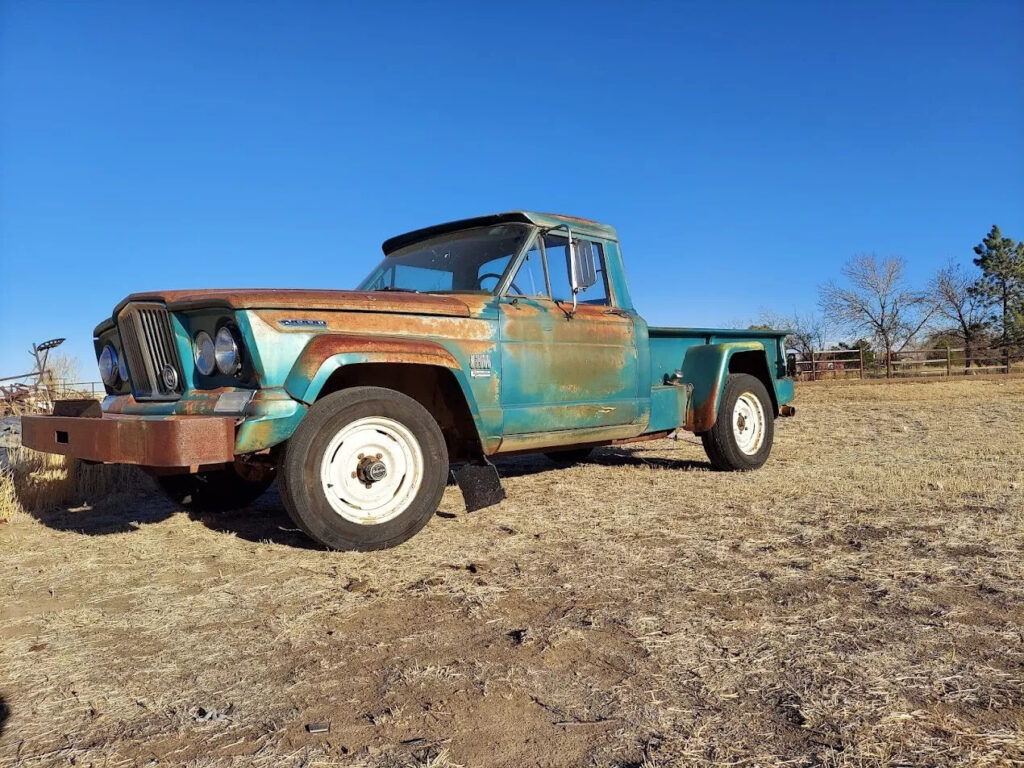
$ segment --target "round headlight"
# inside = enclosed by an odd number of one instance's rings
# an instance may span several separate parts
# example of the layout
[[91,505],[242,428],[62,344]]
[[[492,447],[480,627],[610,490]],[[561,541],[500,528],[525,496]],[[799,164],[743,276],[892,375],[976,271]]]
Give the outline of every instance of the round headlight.
[[215,342],[215,355],[217,370],[226,375],[231,375],[237,372],[241,366],[241,359],[239,346],[231,327],[224,326],[217,332]]
[[120,382],[118,357],[113,345],[107,344],[102,351],[98,363],[103,383],[108,386],[115,387]]
[[199,331],[194,338],[194,358],[196,367],[201,374],[208,376],[213,374],[216,364],[216,353],[214,341],[208,333],[204,331]]
[[126,358],[124,357],[119,357],[118,370],[119,375],[122,382],[127,382],[129,379],[129,373]]

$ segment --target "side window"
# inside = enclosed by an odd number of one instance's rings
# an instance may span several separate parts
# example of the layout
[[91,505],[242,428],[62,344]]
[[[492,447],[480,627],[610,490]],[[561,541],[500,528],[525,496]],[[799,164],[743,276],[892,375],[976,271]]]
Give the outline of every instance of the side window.
[[[567,242],[565,236],[549,235],[544,238],[548,268],[550,276],[552,297],[564,301],[571,302],[572,296],[569,269]],[[605,305],[609,304],[607,288],[603,248],[600,243],[592,242],[597,278],[596,284],[580,291],[577,295],[577,302],[596,305]]]
[[539,238],[527,253],[508,289],[508,295],[530,297],[548,297],[548,292]]
[[597,280],[594,285],[580,291],[577,302],[596,305],[605,305],[609,304],[604,256],[602,243],[592,242],[593,252]]
[[544,237],[544,245],[550,279],[551,295],[553,299],[571,302],[572,296],[569,278],[569,271],[567,240],[565,235],[549,234]]

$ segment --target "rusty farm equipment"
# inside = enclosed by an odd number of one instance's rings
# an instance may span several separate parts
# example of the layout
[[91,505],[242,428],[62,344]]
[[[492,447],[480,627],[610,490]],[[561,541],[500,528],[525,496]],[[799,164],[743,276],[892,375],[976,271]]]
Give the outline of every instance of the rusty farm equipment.
[[63,337],[32,345],[30,352],[35,362],[34,368],[29,373],[0,378],[0,417],[5,416],[49,412],[55,398],[56,390],[52,372],[47,366],[50,351],[65,342]]

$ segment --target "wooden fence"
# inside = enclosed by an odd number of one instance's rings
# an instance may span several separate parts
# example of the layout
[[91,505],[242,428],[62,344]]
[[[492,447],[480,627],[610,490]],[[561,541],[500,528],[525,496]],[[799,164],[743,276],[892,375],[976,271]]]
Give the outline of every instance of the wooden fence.
[[55,398],[87,397],[93,397],[99,399],[104,399],[106,392],[103,383],[98,381],[86,382],[68,382],[61,381],[52,386]]
[[875,356],[871,364],[865,365],[864,349],[813,350],[807,359],[799,359],[799,355],[791,355],[790,368],[797,379],[814,381],[827,379],[848,378],[886,377],[891,372],[892,377],[916,377],[969,375],[987,373],[1008,374],[1015,370],[1024,370],[1024,362],[1019,351],[1015,356],[1007,349],[986,349],[973,351],[969,366],[964,348],[942,348],[927,350],[908,350],[892,354],[887,360],[885,356]]

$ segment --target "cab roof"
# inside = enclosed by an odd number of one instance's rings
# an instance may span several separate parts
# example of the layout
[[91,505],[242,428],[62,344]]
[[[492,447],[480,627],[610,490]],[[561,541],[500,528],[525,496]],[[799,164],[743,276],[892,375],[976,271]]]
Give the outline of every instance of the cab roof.
[[514,211],[482,216],[449,222],[415,230],[390,238],[383,243],[382,248],[385,255],[389,255],[395,251],[411,244],[442,234],[476,227],[497,225],[507,223],[525,223],[547,228],[562,226],[569,226],[573,232],[606,240],[617,241],[617,233],[613,227],[591,220],[567,215],[526,211]]

